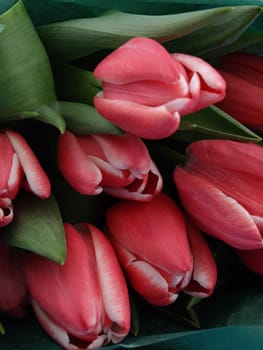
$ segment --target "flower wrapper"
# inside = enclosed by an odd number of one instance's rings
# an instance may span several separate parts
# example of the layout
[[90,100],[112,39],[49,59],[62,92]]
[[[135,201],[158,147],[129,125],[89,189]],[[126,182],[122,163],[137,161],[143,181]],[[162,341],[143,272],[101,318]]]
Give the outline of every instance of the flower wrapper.
[[[95,54],[102,49],[113,49],[125,41],[129,36],[134,36],[136,32],[131,32],[128,36],[120,37],[120,33],[115,33],[109,36],[108,41],[93,45],[94,41],[86,20],[85,25],[89,42],[89,51],[82,51],[87,42],[78,41],[78,47],[72,47],[69,51],[61,40],[62,35],[55,36],[53,30],[64,32],[63,25],[55,22],[87,18],[92,23],[100,24],[101,18],[96,16],[103,14],[111,21],[116,20],[116,15],[104,14],[106,10],[116,10],[121,19],[124,12],[139,16],[164,15],[172,16],[191,11],[196,19],[196,26],[189,31],[187,21],[183,26],[164,33],[169,39],[161,40],[171,52],[175,48],[182,51],[199,55],[213,61],[218,56],[241,49],[251,53],[262,54],[262,16],[260,10],[261,1],[214,1],[213,6],[207,1],[170,1],[165,3],[158,1],[147,2],[142,0],[137,2],[127,1],[123,5],[119,2],[95,1],[35,1],[23,0],[25,5],[48,54],[54,69],[58,57],[68,64],[77,59],[89,58],[92,66],[98,59]],[[260,286],[262,282],[259,278],[251,274],[236,261],[232,264],[233,255],[228,256],[228,248],[223,246],[218,256],[220,261],[221,254],[227,254],[227,266],[222,265],[221,282],[211,298],[195,304],[195,300],[186,298],[182,301],[182,305],[175,305],[166,309],[153,309],[135,297],[139,321],[134,317],[133,332],[122,344],[106,346],[110,349],[130,347],[142,349],[205,349],[217,350],[225,346],[242,349],[252,348],[260,349],[263,343],[263,337],[260,331],[263,321],[261,315],[263,311],[263,295]],[[174,165],[174,153],[178,151],[172,146],[176,142],[184,149],[185,145],[197,139],[208,138],[228,138],[243,141],[261,142],[261,136],[236,121],[215,107],[210,107],[204,110],[185,117],[180,130],[176,133],[160,147],[154,143],[149,143],[152,154],[160,163],[164,163],[163,172],[168,172],[170,166]],[[30,314],[21,321],[0,318],[6,335],[0,337],[0,345],[6,349],[44,349],[51,350],[61,349],[43,331],[36,322],[34,316]],[[111,202],[112,198],[96,198],[84,197],[76,193],[71,189],[65,190],[63,181],[60,189],[55,175],[53,181],[54,193],[64,220],[76,222],[88,216],[102,226],[101,216],[98,215],[98,208],[104,212],[107,201]],[[50,162],[53,156],[52,152],[47,157],[41,153],[39,124],[28,122],[29,128],[21,128],[32,140],[39,152],[39,156]],[[58,89],[57,93],[62,100],[81,103],[83,102]],[[81,120],[77,118],[68,124],[69,128],[80,133],[83,128],[77,129]],[[68,110],[62,114],[62,107],[51,108],[67,123]],[[13,1],[2,1],[1,6],[2,14],[17,2]],[[106,133],[119,133],[119,130],[107,124],[100,129]],[[44,126],[45,133],[51,141],[54,129]],[[211,11],[203,18],[196,17],[196,11]],[[67,40],[75,41],[74,33],[69,31],[70,35]],[[71,210],[70,201],[76,202],[76,210]],[[57,96],[53,95],[46,102],[54,102]],[[221,29],[230,25],[229,31],[223,33]],[[104,19],[100,35],[105,34]],[[152,30],[156,33],[159,29],[157,25],[153,25]],[[5,29],[0,25],[0,38]],[[88,215],[83,209],[83,205],[88,206]],[[161,152],[163,146],[168,148],[168,152]],[[241,23],[236,24],[235,18],[241,18]],[[141,35],[155,36],[141,31]],[[214,36],[206,35],[213,29]],[[45,118],[40,121],[50,124]],[[58,76],[54,70],[54,80]],[[59,52],[55,51],[56,46],[60,48]],[[119,30],[126,32],[123,27]],[[87,132],[94,132],[92,128]],[[56,173],[52,167],[52,174]],[[114,37],[116,41],[112,44]]]

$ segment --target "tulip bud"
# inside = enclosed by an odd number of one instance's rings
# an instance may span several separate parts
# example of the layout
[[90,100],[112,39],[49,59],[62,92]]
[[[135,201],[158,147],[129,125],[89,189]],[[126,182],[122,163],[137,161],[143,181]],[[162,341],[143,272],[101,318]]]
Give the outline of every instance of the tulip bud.
[[188,239],[185,220],[180,210],[172,199],[166,195],[161,193],[150,201],[146,203],[131,201],[122,201],[110,207],[107,212],[107,232],[128,279],[135,290],[148,302],[155,305],[167,305],[172,303],[176,300],[179,291],[183,290],[188,284],[191,278],[193,265],[191,252]]
[[263,148],[256,144],[225,140],[202,140],[190,144],[187,149],[188,159],[184,167],[177,166],[174,172],[174,179],[182,204],[196,225],[205,232],[217,238],[238,249],[257,249],[263,246],[262,234],[263,230],[263,210],[262,199],[263,191],[262,186]]
[[15,317],[20,317],[24,316],[26,310],[27,298],[28,294],[23,271],[23,258],[21,253],[18,249],[14,248],[8,246],[3,239],[0,239],[0,311],[10,316]]
[[67,256],[65,264],[62,266],[48,259],[32,253],[26,257],[25,273],[28,286],[32,299],[32,306],[40,323],[50,336],[67,350],[95,349],[111,341],[115,343],[119,342],[128,334],[130,326],[130,313],[128,293],[126,284],[123,274],[111,245],[101,231],[88,224],[80,224],[75,227],[70,224],[65,224],[65,228],[67,244]]
[[7,130],[0,134],[0,166],[1,170],[0,179],[0,227],[5,226],[11,222],[13,218],[13,210],[12,201],[17,195],[22,185],[37,196],[41,198],[47,198],[50,194],[50,183],[48,178],[38,161],[36,157],[24,138],[16,132],[9,130]]
[[108,194],[117,197],[137,200],[142,201],[149,201],[162,190],[162,178],[156,166],[153,162],[145,145],[141,139],[134,135],[126,134],[122,136],[118,135],[94,135],[76,136],[72,133],[68,131],[59,136],[58,151],[58,161],[59,167],[63,175],[72,187],[82,194],[89,195],[95,195],[99,194],[103,191]]
[[113,52],[100,62],[94,71],[94,76],[102,81],[103,91],[95,96],[94,101],[95,107],[101,115],[122,129],[144,138],[155,139],[167,137],[176,131],[180,123],[181,116],[201,109],[221,100],[225,94],[225,82],[219,73],[205,61],[196,57],[184,54],[170,54],[163,46],[153,39],[142,37],[137,37],[128,41]]

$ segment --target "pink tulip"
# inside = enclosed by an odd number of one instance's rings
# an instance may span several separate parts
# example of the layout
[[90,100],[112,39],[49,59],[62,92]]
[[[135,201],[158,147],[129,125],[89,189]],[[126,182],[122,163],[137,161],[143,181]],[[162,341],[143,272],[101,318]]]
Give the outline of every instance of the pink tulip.
[[0,312],[4,313],[12,317],[21,317],[25,315],[28,294],[23,271],[23,258],[21,252],[15,248],[9,247],[3,239],[0,239]]
[[184,288],[184,292],[190,295],[201,298],[209,297],[213,292],[215,288],[217,280],[217,268],[215,260],[209,247],[205,239],[199,230],[188,220],[187,222],[188,232],[188,237],[190,242],[191,250],[193,258],[193,270],[191,279],[188,285]]
[[95,349],[111,341],[115,343],[119,342],[128,334],[130,327],[130,310],[127,286],[121,269],[111,245],[104,235],[96,228],[89,224],[80,224],[75,227],[70,224],[65,224],[65,228],[67,244],[67,258],[65,264],[61,266],[50,260],[37,255],[28,255],[26,259],[25,273],[28,286],[32,299],[32,305],[36,315],[45,330],[53,338],[63,347],[68,350]]
[[110,207],[107,212],[107,232],[122,266],[133,288],[148,302],[155,305],[167,305],[173,303],[178,296],[178,293],[186,287],[191,279],[193,264],[191,252],[187,235],[187,230],[184,217],[174,201],[164,194],[160,193],[151,201],[146,203],[131,201],[122,201]]
[[82,194],[89,195],[95,195],[99,194],[103,191],[108,194],[117,197],[137,200],[142,201],[150,201],[162,188],[162,178],[157,168],[151,159],[147,149],[145,145],[141,139],[134,135],[126,134],[122,136],[118,135],[95,135],[77,136],[67,130],[63,135],[60,135],[58,145],[58,162],[61,172],[70,185]]
[[0,133],[0,167],[1,171],[0,178],[0,227],[5,226],[11,222],[13,218],[13,210],[12,201],[17,195],[19,190],[22,185],[40,198],[45,198],[49,197],[51,189],[49,179],[39,163],[36,157],[24,138],[15,131],[7,130]]
[[239,251],[237,252],[240,259],[243,264],[250,270],[260,276],[263,277],[263,263],[262,265],[263,257],[263,248],[259,249],[253,250],[245,250]]
[[263,57],[246,54],[237,53],[222,57],[218,70],[225,80],[227,84],[227,91],[225,99],[218,104],[219,109],[220,108],[242,123],[252,128],[258,129],[258,128],[263,126],[263,101],[262,97],[263,91]]
[[101,115],[124,130],[148,139],[160,139],[170,135],[176,131],[180,123],[180,117],[198,110],[221,100],[225,94],[225,82],[219,73],[205,61],[197,57],[179,53],[171,54],[160,44],[152,38],[138,37],[130,40],[118,48],[100,62],[94,71],[95,78],[102,80],[103,91],[93,98],[95,107]]
[[188,159],[184,167],[177,166],[174,172],[174,179],[182,204],[197,226],[206,233],[224,241],[228,244],[238,249],[257,249],[263,246],[262,234],[263,230],[263,189],[262,185],[263,177],[263,148],[257,144],[225,140],[202,140],[190,144],[187,149]]

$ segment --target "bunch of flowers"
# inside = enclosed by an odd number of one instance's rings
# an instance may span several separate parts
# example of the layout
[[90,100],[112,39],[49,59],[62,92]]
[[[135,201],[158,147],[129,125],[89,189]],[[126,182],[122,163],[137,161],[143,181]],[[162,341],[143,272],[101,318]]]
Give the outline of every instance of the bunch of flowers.
[[[203,328],[194,309],[206,304],[222,286],[229,288],[231,280],[246,274],[260,280],[263,275],[263,149],[261,145],[263,77],[261,7],[256,5],[205,7],[194,1],[185,7],[176,1],[165,7],[167,12],[147,13],[148,5],[137,11],[133,2],[122,5],[74,1],[74,6],[54,0],[41,16],[42,2],[19,1],[3,2],[0,18],[0,126],[0,306],[2,339],[9,339],[5,324],[13,320],[26,320],[31,315],[60,347],[70,350],[98,349],[103,346],[116,347],[126,344],[137,347],[135,338],[140,339],[140,310],[155,310],[157,317],[175,318],[184,336],[194,334],[186,327]],[[163,341],[180,337],[173,324],[170,335],[163,334]],[[142,347],[161,341],[142,337]]]

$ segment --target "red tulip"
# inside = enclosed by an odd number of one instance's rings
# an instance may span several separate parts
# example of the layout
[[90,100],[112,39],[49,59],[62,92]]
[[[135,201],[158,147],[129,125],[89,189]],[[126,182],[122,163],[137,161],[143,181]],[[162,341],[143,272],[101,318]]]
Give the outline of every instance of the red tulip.
[[188,285],[184,288],[184,292],[193,296],[201,298],[209,297],[213,292],[216,285],[217,279],[217,267],[213,256],[211,250],[208,245],[205,239],[199,230],[188,220],[187,222],[188,232],[188,237],[190,242],[191,250],[193,258],[193,270],[191,279]]
[[104,235],[92,225],[82,224],[75,227],[70,224],[65,224],[67,247],[67,258],[65,264],[61,266],[50,260],[37,255],[28,255],[26,259],[25,273],[28,286],[32,299],[33,309],[46,332],[67,350],[95,349],[111,341],[115,343],[119,342],[128,334],[130,326],[130,312],[127,286],[121,269],[111,245]]
[[263,57],[247,54],[235,53],[222,58],[218,70],[225,80],[227,84],[227,91],[225,99],[218,103],[218,107],[223,110],[242,123],[248,126],[256,129],[263,126],[263,101],[262,97],[263,91]]
[[146,300],[150,303],[156,305],[167,305],[172,303],[176,300],[179,291],[183,290],[188,284],[191,278],[192,272],[192,257],[188,239],[185,220],[180,210],[172,199],[166,195],[161,193],[151,201],[146,203],[131,201],[121,201],[108,209],[107,214],[107,230],[111,241],[121,264],[124,269],[131,284],[136,291]]
[[262,185],[263,177],[263,148],[256,144],[225,140],[203,140],[192,143],[187,150],[188,159],[184,167],[178,166],[174,172],[174,179],[182,204],[197,226],[208,234],[212,235],[238,249],[257,249],[263,246],[262,234],[263,230],[263,189]]
[[50,183],[48,178],[38,161],[36,157],[24,138],[16,132],[9,130],[0,133],[0,167],[1,171],[0,178],[0,227],[5,226],[11,222],[13,218],[13,212],[12,201],[16,196],[21,186],[24,185],[29,190],[41,198],[47,198],[50,194]]
[[59,137],[58,150],[58,162],[61,172],[70,185],[82,194],[91,195],[97,195],[103,191],[113,196],[144,201],[150,201],[162,188],[162,178],[157,168],[151,159],[147,149],[141,139],[136,136],[129,134],[121,135],[96,135],[76,136],[72,133],[68,131]]
[[101,115],[123,129],[144,138],[155,139],[167,137],[176,131],[179,125],[181,116],[198,110],[221,100],[225,93],[225,82],[218,72],[202,59],[184,54],[169,54],[163,46],[153,39],[142,37],[138,37],[130,40],[114,51],[98,64],[94,72],[96,78],[102,80],[103,91],[93,98],[95,107]]
[[0,239],[0,311],[10,316],[15,317],[21,317],[25,315],[28,294],[23,271],[23,258],[21,252],[15,248],[9,247],[3,239]]

